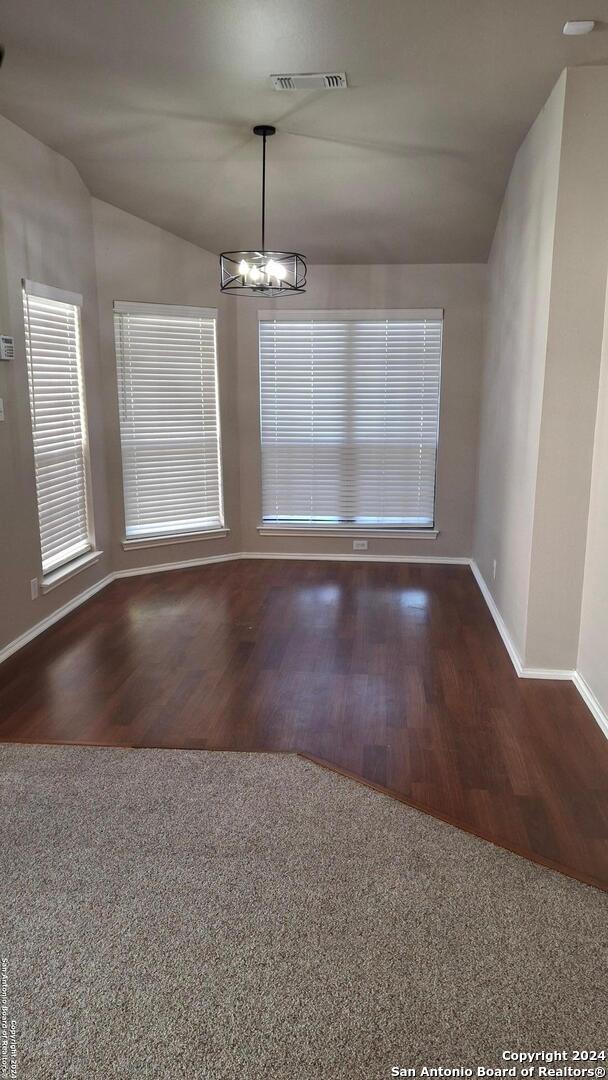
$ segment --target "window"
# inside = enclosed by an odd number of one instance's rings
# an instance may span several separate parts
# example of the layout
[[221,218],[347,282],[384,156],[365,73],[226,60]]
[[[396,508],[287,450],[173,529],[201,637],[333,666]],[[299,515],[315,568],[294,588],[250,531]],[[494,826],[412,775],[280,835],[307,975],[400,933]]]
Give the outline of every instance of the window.
[[83,382],[80,321],[81,296],[26,281],[23,289],[26,348],[30,404],[33,434],[36,487],[43,576],[49,575],[93,549],[92,523],[88,500],[89,482],[87,429]]
[[197,308],[115,302],[114,307],[126,530],[127,540],[192,535],[224,528],[223,518],[216,354],[216,312]]
[[410,312],[339,312],[260,314],[260,361],[263,525],[289,527],[361,527],[433,529],[439,406],[442,323],[442,311],[414,311]]

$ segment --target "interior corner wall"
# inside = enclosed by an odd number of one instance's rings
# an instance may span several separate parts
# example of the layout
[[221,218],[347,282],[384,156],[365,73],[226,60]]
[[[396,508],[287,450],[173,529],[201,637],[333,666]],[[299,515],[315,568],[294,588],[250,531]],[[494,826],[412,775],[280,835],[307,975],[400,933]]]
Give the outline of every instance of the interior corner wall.
[[608,67],[580,67],[565,71],[518,153],[508,185],[491,254],[474,554],[525,669],[574,670],[577,658],[608,259]]
[[[106,203],[92,199],[99,306],[99,319],[111,528],[112,565],[115,571],[210,557],[240,550],[239,450],[236,389],[237,369],[236,344],[236,322],[230,297],[220,295],[218,285],[219,270],[216,256],[147,222]],[[228,536],[124,550],[122,544],[125,532],[113,314],[113,300],[189,305],[218,308],[218,371],[222,460],[226,525],[231,529]]]
[[601,710],[608,716],[608,465],[608,295],[607,291],[602,358],[595,437],[583,591],[577,669],[599,704]]
[[525,652],[527,666],[575,669],[577,658],[595,427],[604,320],[608,258],[608,68],[603,66],[568,68],[567,75],[553,259],[546,362],[542,410]]
[[485,330],[484,363],[473,554],[521,659],[525,652],[529,585],[532,550],[536,485],[550,305],[552,268],[566,82],[564,72],[519,150],[509,179],[489,259],[489,286]]
[[[108,511],[98,339],[96,281],[90,196],[73,165],[10,122],[0,116],[0,331],[15,337],[15,359],[0,364],[0,393],[5,405],[5,418],[0,427],[0,649],[106,576],[110,567]],[[41,569],[22,303],[22,277],[82,294],[82,336],[92,474],[93,508],[97,543],[104,553],[99,561],[47,594],[31,599],[29,580],[40,577]]]
[[233,299],[237,313],[239,370],[238,383],[241,460],[241,535],[243,551],[283,554],[352,554],[352,538],[299,536],[274,537],[257,533],[261,515],[261,475],[258,354],[258,310],[275,307],[302,310],[419,308],[440,307],[444,309],[444,325],[439,445],[437,472],[436,521],[439,532],[438,539],[375,538],[370,531],[369,554],[389,558],[396,556],[445,557],[467,557],[471,555],[479,405],[482,333],[487,271],[485,264],[453,264],[449,265],[310,265],[306,292],[294,298],[258,303],[249,298]]

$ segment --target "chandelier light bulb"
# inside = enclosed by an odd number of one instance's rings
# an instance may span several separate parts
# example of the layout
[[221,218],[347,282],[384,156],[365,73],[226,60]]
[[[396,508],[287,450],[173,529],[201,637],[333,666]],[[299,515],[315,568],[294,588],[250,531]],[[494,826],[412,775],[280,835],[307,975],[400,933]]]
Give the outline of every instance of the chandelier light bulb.
[[240,275],[245,276],[249,273],[250,269],[248,262],[243,258],[239,264],[238,270]]
[[250,268],[248,272],[249,280],[254,283],[259,282],[262,276],[262,274],[258,267],[254,265]]
[[287,272],[283,264],[272,259],[269,259],[264,268],[264,272],[268,278],[274,278],[279,282],[285,279]]

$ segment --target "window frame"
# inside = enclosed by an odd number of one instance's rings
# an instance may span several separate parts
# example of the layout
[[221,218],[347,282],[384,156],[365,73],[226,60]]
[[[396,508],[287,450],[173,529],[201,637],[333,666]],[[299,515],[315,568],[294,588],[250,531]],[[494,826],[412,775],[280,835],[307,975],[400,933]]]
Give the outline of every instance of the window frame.
[[437,498],[443,368],[443,355],[445,324],[445,308],[375,309],[276,309],[258,309],[257,316],[259,435],[258,443],[260,466],[259,507],[263,507],[262,391],[262,360],[260,340],[260,324],[265,321],[300,322],[309,320],[322,321],[400,321],[430,319],[438,320],[442,323],[439,368],[439,376],[433,493],[433,515],[432,524],[425,526],[397,524],[393,526],[382,523],[368,524],[353,522],[334,522],[324,525],[319,522],[272,522],[264,519],[261,514],[257,530],[261,536],[287,537],[292,536],[310,536],[342,538],[398,538],[436,540],[440,532],[437,521]]
[[[65,580],[99,560],[103,552],[96,547],[90,445],[82,327],[83,295],[23,278],[22,283],[22,293],[24,336],[25,343],[30,430],[33,459],[39,551],[39,577],[43,593],[49,591]],[[34,410],[35,388],[32,361],[32,342],[28,296],[76,308],[77,366],[84,490],[84,506],[88,543],[87,547],[45,569],[42,551],[42,534],[38,486],[38,469],[35,442],[35,419]]]
[[[113,305],[114,343],[116,366],[116,381],[118,424],[118,436],[121,466],[123,527],[121,545],[124,550],[147,548],[226,537],[230,531],[226,524],[225,511],[220,388],[219,380],[218,325],[218,309],[184,305],[177,305],[149,302],[114,300]],[[123,445],[123,428],[121,416],[121,394],[120,353],[116,328],[118,315],[154,315],[178,318],[198,318],[213,322],[214,360],[214,389],[216,412],[217,463],[219,525],[183,531],[129,535],[127,528],[127,511],[125,481],[125,459]]]

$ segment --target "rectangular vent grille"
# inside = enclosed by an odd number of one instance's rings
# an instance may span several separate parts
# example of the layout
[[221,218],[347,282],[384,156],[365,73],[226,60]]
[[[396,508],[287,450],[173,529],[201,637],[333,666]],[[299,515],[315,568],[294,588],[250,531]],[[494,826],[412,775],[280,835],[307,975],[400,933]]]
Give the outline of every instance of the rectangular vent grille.
[[282,91],[310,90],[321,89],[329,90],[347,88],[346,73],[333,73],[275,74],[270,76],[274,89]]

